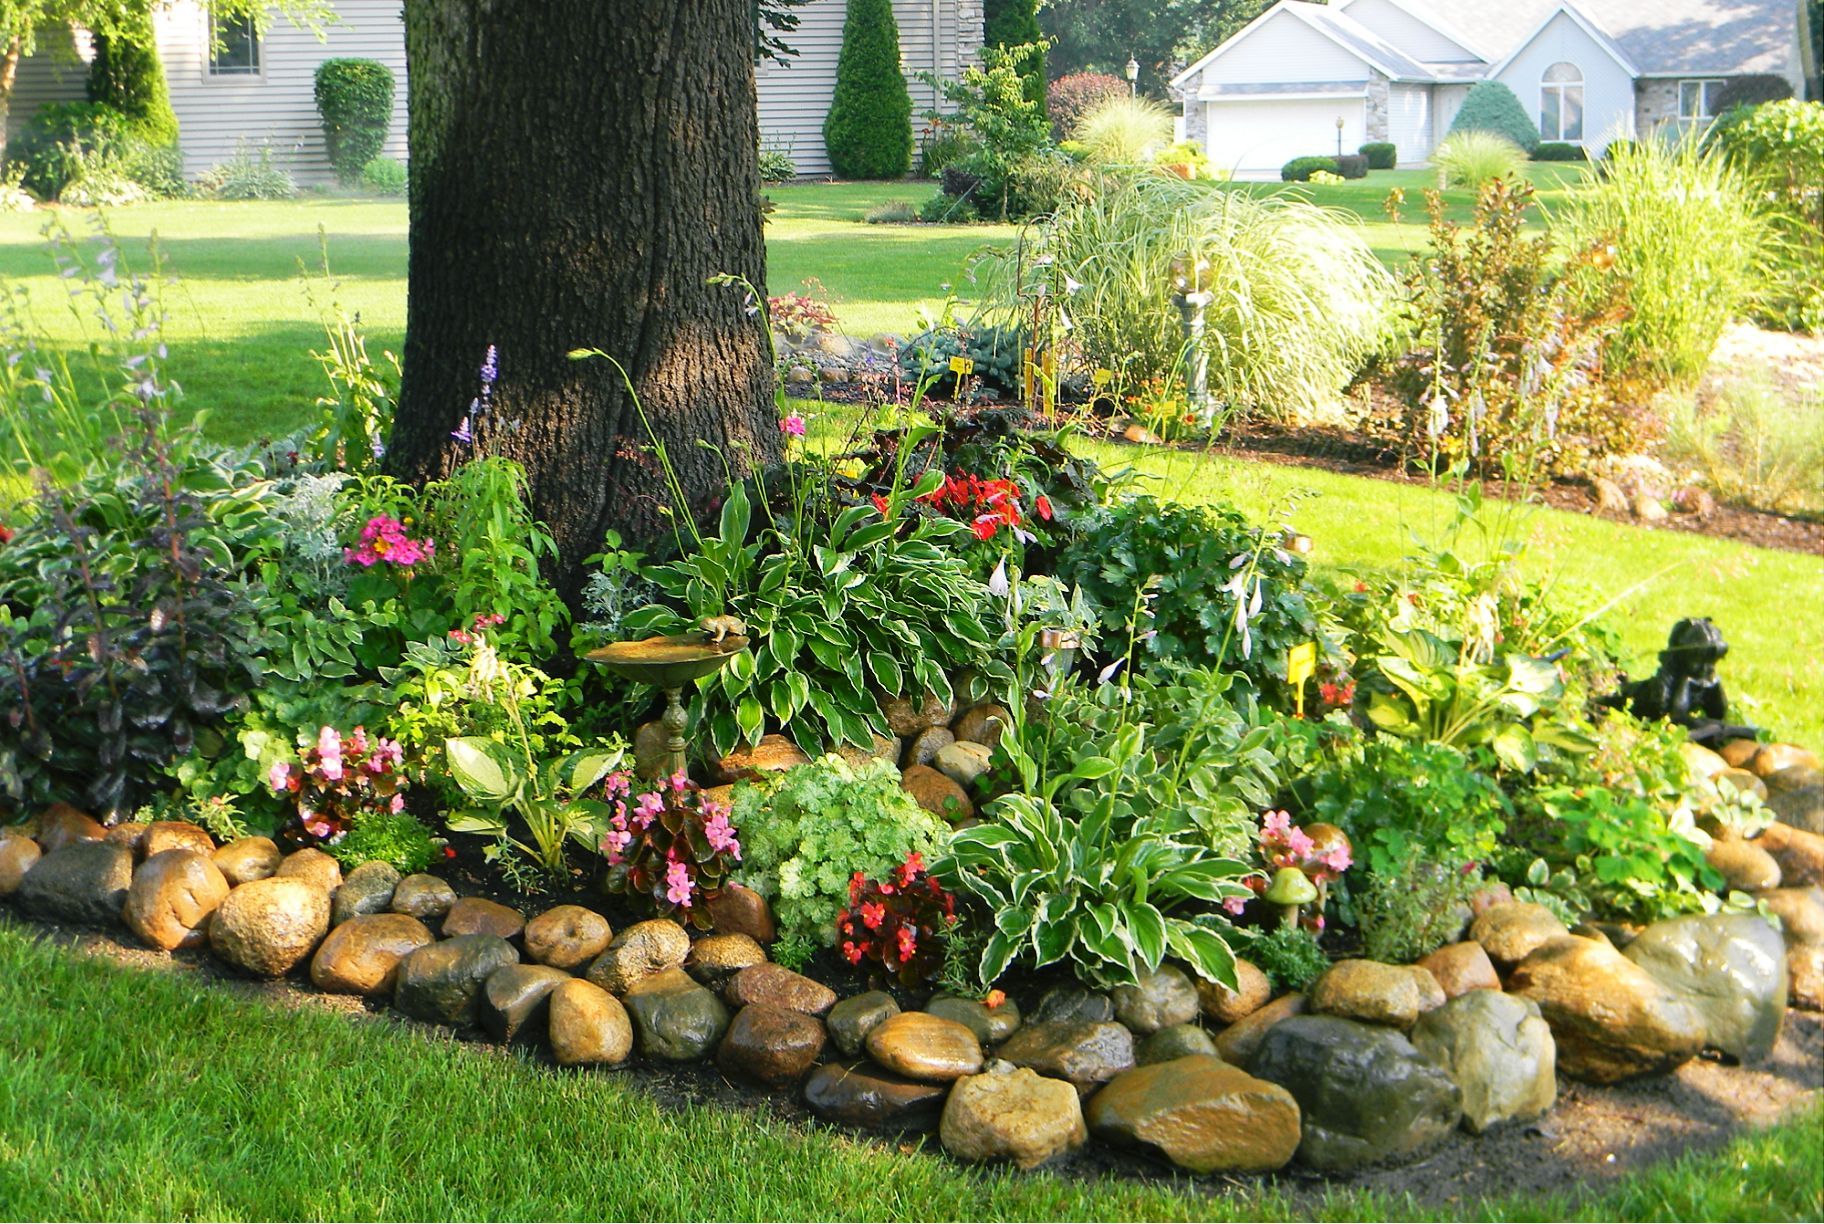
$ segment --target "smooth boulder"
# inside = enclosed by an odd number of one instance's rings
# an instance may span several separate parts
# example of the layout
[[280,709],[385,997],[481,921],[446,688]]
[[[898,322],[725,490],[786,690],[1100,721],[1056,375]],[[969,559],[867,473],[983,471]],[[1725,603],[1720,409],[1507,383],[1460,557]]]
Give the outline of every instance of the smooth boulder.
[[25,912],[41,918],[80,924],[104,925],[119,921],[132,879],[133,863],[131,851],[122,846],[97,839],[71,841],[42,855],[24,875],[13,897]]
[[346,876],[332,899],[331,926],[339,925],[357,916],[382,913],[389,909],[395,890],[401,879],[400,874],[389,862],[371,861],[357,867]]
[[945,1083],[934,1084],[898,1076],[871,1063],[829,1064],[816,1069],[803,1086],[806,1105],[821,1119],[872,1130],[893,1131],[927,1131],[935,1129],[951,1085]]
[[852,1058],[862,1052],[868,1033],[902,1010],[890,994],[877,989],[839,1001],[827,1014],[825,1022],[831,1038],[845,1056]]
[[1011,1035],[1021,1024],[1021,1013],[1010,997],[991,1007],[984,1002],[959,996],[939,993],[928,1002],[925,1009],[930,1014],[957,1021],[968,1027],[985,1046],[999,1043]]
[[997,1052],[997,1056],[1015,1065],[1029,1067],[1043,1075],[1069,1081],[1085,1092],[1135,1066],[1135,1051],[1132,1033],[1122,1024],[1055,1021],[1023,1026]]
[[478,1013],[481,1025],[496,1040],[504,1042],[536,1038],[543,1035],[550,994],[563,982],[570,980],[569,974],[552,966],[520,963],[503,965],[487,977],[478,1000]]
[[419,920],[403,914],[385,913],[356,916],[333,928],[311,959],[310,977],[318,989],[328,993],[382,996],[392,993],[400,960],[434,941],[431,932]]
[[1417,964],[1426,970],[1439,985],[1447,999],[1453,999],[1474,990],[1500,990],[1501,982],[1492,962],[1482,945],[1471,940],[1446,945],[1424,956]]
[[1215,1172],[1267,1172],[1290,1162],[1302,1139],[1300,1108],[1290,1092],[1281,1086],[1253,1076],[1209,1054],[1193,1054],[1123,1072],[1090,1099],[1086,1124],[1094,1136],[1119,1146],[1156,1152],[1178,1167],[1200,1175]]
[[634,1037],[631,1020],[620,1001],[597,985],[582,978],[570,978],[558,984],[550,994],[547,1011],[547,1035],[556,1063],[565,1066],[597,1065],[616,1066],[626,1061],[632,1050]]
[[719,989],[742,970],[767,962],[766,950],[752,937],[741,934],[711,934],[694,941],[683,967],[691,976],[712,989]]
[[142,941],[165,952],[207,943],[207,924],[231,890],[225,878],[208,856],[193,849],[173,848],[153,854],[135,871],[122,912],[123,921]]
[[902,1012],[888,1018],[870,1031],[865,1041],[866,1050],[876,1062],[890,1071],[912,1079],[939,1082],[953,1081],[980,1072],[984,1062],[983,1050],[974,1034],[962,1024],[921,1012]]
[[1471,921],[1469,939],[1481,944],[1498,970],[1508,971],[1541,946],[1568,936],[1570,932],[1561,919],[1549,909],[1536,903],[1508,901],[1490,906]]
[[1087,1131],[1077,1090],[1068,1082],[1046,1078],[1025,1067],[1008,1072],[973,1075],[960,1079],[951,1090],[941,1116],[939,1135],[945,1150],[959,1159],[975,1162],[1007,1160],[1022,1169],[1030,1169],[1086,1143]]
[[819,982],[774,963],[764,962],[742,969],[727,980],[722,992],[725,1001],[737,1008],[759,1003],[821,1017],[838,1001],[835,993]]
[[42,856],[43,852],[36,841],[28,837],[8,832],[0,832],[0,897],[7,897],[16,892],[24,877]]
[[1217,1034],[1215,1040],[1219,1054],[1224,1060],[1241,1067],[1248,1067],[1268,1033],[1279,1024],[1306,1011],[1306,996],[1302,993],[1291,993],[1273,1000]]
[[246,883],[231,890],[215,913],[209,925],[209,943],[220,959],[255,975],[274,977],[283,975],[310,956],[329,930],[330,899],[323,889],[303,878],[274,876]]
[[1309,1010],[1393,1027],[1404,1031],[1411,1028],[1420,1015],[1446,1002],[1443,989],[1427,970],[1417,966],[1385,964],[1369,960],[1353,959],[1336,962],[1314,982],[1307,996]]
[[595,911],[576,905],[560,905],[537,915],[525,924],[522,937],[527,957],[532,962],[574,972],[604,952],[612,940],[613,932],[607,920]]
[[827,1040],[824,1025],[816,1016],[800,1010],[764,1003],[753,1003],[742,1007],[735,1015],[718,1047],[718,1065],[726,1072],[775,1089],[788,1088],[800,1081],[821,1056]]
[[1117,986],[1110,992],[1116,1018],[1136,1035],[1144,1036],[1172,1026],[1190,1023],[1198,1016],[1200,1009],[1199,996],[1189,977],[1175,966],[1163,965],[1156,971],[1141,974],[1135,984]]
[[591,963],[585,976],[612,994],[624,995],[639,982],[683,965],[690,951],[690,937],[679,924],[668,919],[654,919],[637,923],[616,934],[605,951]]
[[673,1062],[690,1061],[707,1056],[723,1037],[731,1022],[730,1012],[715,993],[698,984],[680,968],[672,967],[642,978],[626,991],[623,1002],[634,1022],[640,1050],[648,1057]]
[[1623,954],[1694,1007],[1703,1018],[1706,1044],[1746,1064],[1764,1060],[1775,1047],[1788,1002],[1787,948],[1778,931],[1758,915],[1744,914],[1687,915],[1650,924],[1628,945]]
[[460,1027],[473,1025],[478,1022],[480,998],[484,985],[497,969],[519,962],[518,950],[498,936],[481,934],[459,936],[418,948],[398,963],[394,996],[396,1009],[414,1019]]
[[441,928],[444,938],[473,935],[486,935],[508,940],[518,938],[524,930],[525,918],[521,912],[509,906],[482,898],[473,896],[460,898],[444,916]]
[[1195,984],[1204,1017],[1220,1025],[1234,1024],[1269,1003],[1272,998],[1272,986],[1265,973],[1250,961],[1238,958],[1233,962],[1237,985],[1232,989],[1220,983],[1198,979]]
[[219,848],[212,854],[212,859],[233,888],[259,879],[269,878],[276,873],[283,857],[277,845],[269,838],[261,836],[239,838]]
[[1508,992],[1537,1002],[1554,1036],[1558,1069],[1567,1076],[1602,1085],[1636,1076],[1668,1071],[1696,1056],[1703,1046],[1706,1032],[1703,1016],[1685,1000],[1604,941],[1568,936],[1535,950],[1509,975]]
[[1534,1119],[1550,1109],[1556,1098],[1555,1043],[1536,1003],[1494,990],[1473,990],[1457,997],[1419,1019],[1410,1036],[1416,1049],[1447,1072],[1460,1090],[1465,1130],[1478,1134],[1501,1122]]
[[392,911],[426,921],[436,920],[446,915],[456,902],[457,896],[452,887],[440,877],[423,873],[414,873],[401,880],[395,889],[391,904]]
[[284,856],[274,873],[275,877],[301,880],[315,885],[327,895],[332,895],[341,885],[343,878],[340,863],[332,855],[313,847],[308,847]]

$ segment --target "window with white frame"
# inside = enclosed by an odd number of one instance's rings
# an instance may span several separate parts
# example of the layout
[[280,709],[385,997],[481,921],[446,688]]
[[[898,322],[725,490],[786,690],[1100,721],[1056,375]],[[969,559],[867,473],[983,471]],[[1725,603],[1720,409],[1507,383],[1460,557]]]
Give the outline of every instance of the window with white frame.
[[1679,117],[1682,123],[1689,124],[1705,123],[1717,116],[1717,102],[1726,83],[1721,79],[1683,80],[1679,84]]
[[1541,100],[1539,127],[1544,140],[1556,142],[1581,142],[1584,132],[1584,78],[1580,69],[1572,63],[1560,62],[1547,69],[1543,76],[1540,89]]
[[210,48],[208,74],[213,77],[236,77],[259,76],[261,72],[261,40],[257,20],[250,14],[224,14],[216,12],[211,5],[209,18]]

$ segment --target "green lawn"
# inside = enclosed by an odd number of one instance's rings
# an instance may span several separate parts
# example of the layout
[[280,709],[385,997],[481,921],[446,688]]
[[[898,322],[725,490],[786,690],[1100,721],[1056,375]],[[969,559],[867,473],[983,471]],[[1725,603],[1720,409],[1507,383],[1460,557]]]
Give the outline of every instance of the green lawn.
[[377,1017],[346,1018],[307,1008],[287,1012],[188,975],[130,969],[41,944],[19,927],[0,923],[0,1013],[8,1018],[0,1052],[0,1218],[109,1219],[959,1219],[1812,1219],[1824,1212],[1824,1175],[1817,1137],[1824,1109],[1814,1109],[1711,1154],[1686,1156],[1573,1201],[1555,1197],[1456,1205],[1441,1216],[1406,1200],[1342,1191],[1302,1203],[1263,1183],[1173,1178],[1071,1180],[1053,1175],[971,1170],[916,1146],[874,1141],[775,1118],[766,1108],[663,1107],[639,1089],[639,1078],[557,1070],[526,1054],[469,1046]]

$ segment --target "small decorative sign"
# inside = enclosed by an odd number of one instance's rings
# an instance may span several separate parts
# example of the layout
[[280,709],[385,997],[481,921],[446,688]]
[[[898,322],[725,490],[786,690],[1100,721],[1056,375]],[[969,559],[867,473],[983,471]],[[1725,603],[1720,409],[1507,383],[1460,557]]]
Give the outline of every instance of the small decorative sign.
[[1315,642],[1305,642],[1291,648],[1288,653],[1287,664],[1287,680],[1294,690],[1297,717],[1304,717],[1304,683],[1316,673],[1317,649]]
[[973,373],[975,363],[971,358],[961,355],[956,355],[949,359],[949,369],[960,377],[965,377]]

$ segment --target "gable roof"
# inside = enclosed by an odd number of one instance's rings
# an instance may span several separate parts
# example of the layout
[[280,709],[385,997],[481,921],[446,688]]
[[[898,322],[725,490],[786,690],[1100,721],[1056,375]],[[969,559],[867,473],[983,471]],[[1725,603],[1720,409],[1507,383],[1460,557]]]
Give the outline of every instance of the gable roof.
[[1389,78],[1400,80],[1431,80],[1435,76],[1426,66],[1409,57],[1377,34],[1321,0],[1280,0],[1242,29],[1172,78],[1170,84],[1175,87],[1201,72],[1211,63],[1241,44],[1253,31],[1283,14],[1295,19]]
[[[1492,53],[1482,38],[1469,35],[1453,22],[1451,12],[1426,5],[1422,0],[1383,0],[1388,4],[1429,27],[1443,38],[1459,47],[1471,56],[1489,63],[1500,57]],[[1348,12],[1358,0],[1334,0],[1339,11]]]
[[1575,24],[1631,77],[1640,77],[1641,71],[1620,46],[1603,30],[1597,27],[1573,3],[1563,2],[1549,12],[1537,28],[1513,47],[1501,61],[1489,69],[1487,76],[1492,79],[1497,77],[1548,28],[1561,16]]

